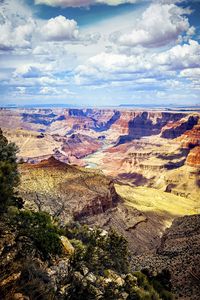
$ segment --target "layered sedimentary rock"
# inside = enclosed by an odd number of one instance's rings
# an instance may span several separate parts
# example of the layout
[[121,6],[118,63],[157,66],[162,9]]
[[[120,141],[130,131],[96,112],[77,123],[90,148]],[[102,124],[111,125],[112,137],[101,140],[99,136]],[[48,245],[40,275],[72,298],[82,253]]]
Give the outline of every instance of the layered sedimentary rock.
[[161,239],[160,245],[157,249],[157,254],[151,255],[144,255],[133,257],[132,262],[133,269],[148,269],[149,271],[154,273],[163,270],[168,271],[171,278],[172,290],[176,297],[176,299],[198,300],[200,297],[200,284],[199,286],[200,267],[200,215],[195,215],[191,216],[187,216],[176,218],[173,222],[171,227],[166,230]]
[[[21,184],[18,191],[25,201],[25,207],[36,211],[40,210],[49,212],[53,216],[58,218],[62,225],[74,219],[92,226],[99,226],[107,230],[112,227],[127,238],[131,251],[136,254],[154,249],[159,244],[160,236],[176,215],[182,215],[186,213],[193,213],[195,204],[191,201],[187,200],[187,202],[179,196],[175,196],[164,192],[146,188],[136,190],[131,187],[120,185],[114,185],[112,180],[107,178],[98,171],[75,167],[61,162],[52,157],[47,160],[42,161],[36,164],[29,164],[25,163],[20,165],[21,179]],[[148,212],[148,208],[151,207],[156,198],[156,203],[160,205],[159,209],[153,207]],[[137,203],[144,203],[141,207]],[[174,212],[174,206],[178,212]],[[134,197],[129,199],[129,195]]]
[[190,116],[188,117],[180,120],[180,121],[169,123],[162,129],[161,137],[169,139],[173,139],[178,137],[185,133],[187,130],[191,130],[198,122],[198,116]]
[[183,133],[178,140],[178,142],[179,140],[181,144],[185,149],[185,147],[190,149],[196,146],[200,145],[200,120],[199,118],[198,124],[194,126],[193,127],[191,130],[188,130]]
[[195,148],[190,151],[188,156],[186,162],[189,166],[196,166],[200,167],[200,146],[196,146]]
[[142,137],[154,135],[158,135],[166,124],[177,121],[184,117],[184,114],[180,113],[173,113],[173,114],[165,112],[150,112],[144,111],[146,112],[137,112],[133,114],[132,119],[129,120],[128,125],[128,135],[122,136],[121,135],[118,141],[118,144],[125,143],[126,141],[130,141],[134,139],[139,139]]
[[30,162],[37,162],[53,155],[60,160],[72,164],[99,168],[106,174],[114,177],[122,182],[137,186],[144,185],[157,188],[187,197],[198,194],[199,171],[200,121],[199,113],[155,111],[140,111],[117,109],[26,109],[16,110],[0,110],[0,124],[8,138],[16,143],[20,149],[19,156]]
[[169,268],[171,271],[173,290],[180,298],[183,297],[183,299],[199,299],[200,295],[200,285],[199,281],[200,271],[200,215],[195,215],[193,216],[185,216],[174,220],[171,227],[166,231],[161,240],[161,244],[157,251],[158,254],[167,257],[167,259],[171,261],[170,267]]
[[55,135],[53,136],[55,141],[61,142],[62,145],[61,150],[68,156],[74,156],[78,159],[95,152],[101,147],[101,143],[98,139],[96,140],[93,138],[89,137],[89,136],[78,133],[79,134],[73,134],[67,137],[60,137],[59,135]]
[[37,164],[22,164],[20,167],[22,178],[21,184],[19,190],[21,195],[25,201],[27,207],[37,210],[43,210],[48,212],[55,217],[59,217],[60,222],[66,223],[72,219],[80,219],[86,216],[93,215],[105,212],[106,210],[115,206],[119,200],[112,181],[111,181],[101,174],[88,171],[85,169],[82,170],[61,162],[52,157],[47,160],[42,161]]

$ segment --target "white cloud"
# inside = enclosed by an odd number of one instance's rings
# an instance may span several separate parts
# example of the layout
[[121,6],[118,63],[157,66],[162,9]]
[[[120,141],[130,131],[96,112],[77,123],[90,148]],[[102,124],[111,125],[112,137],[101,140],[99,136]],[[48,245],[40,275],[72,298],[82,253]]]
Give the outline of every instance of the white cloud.
[[143,12],[142,16],[136,23],[134,27],[131,32],[127,33],[123,33],[118,32],[111,35],[111,41],[124,46],[134,47],[138,45],[142,45],[144,47],[156,47],[163,46],[169,43],[178,39],[181,34],[185,34],[189,36],[194,34],[194,27],[190,27],[188,19],[185,15],[192,12],[188,9],[184,9],[173,4],[165,4],[153,3]]
[[[98,32],[82,34],[79,31],[79,29],[76,21],[72,19],[72,20],[68,19],[65,17],[61,15],[58,16],[50,19],[44,24],[43,25],[39,31],[42,36],[43,39],[47,41],[62,42],[67,42],[67,41],[74,44],[81,44],[86,45],[94,43],[97,43],[100,38],[100,34]],[[34,54],[46,54],[47,50],[42,50],[42,46],[39,46],[35,49]]]
[[18,67],[16,69],[13,73],[13,77],[18,77],[27,78],[38,78],[44,76],[44,74],[48,73],[52,71],[52,66],[49,64],[41,64],[38,63],[34,64],[22,64]]
[[160,65],[164,65],[173,70],[189,68],[195,68],[200,67],[200,45],[197,41],[193,40],[189,40],[188,44],[179,45],[175,46],[169,50],[156,55],[154,60],[156,64]]
[[55,94],[53,95],[58,94],[58,92],[56,88],[54,87],[50,87],[44,86],[46,87],[42,87],[40,90],[40,94],[44,95],[49,94]]
[[[173,47],[169,50],[158,53],[142,53],[134,55],[118,54],[110,52],[111,53],[102,53],[92,57],[83,65],[78,66],[76,69],[75,82],[78,84],[97,84],[98,81],[104,83],[106,82],[121,81],[122,86],[125,81],[135,80],[135,83],[138,79],[145,78],[163,78],[176,76],[182,70],[189,68],[200,68],[200,46],[197,41],[190,40],[188,44],[178,45]],[[146,79],[144,83],[149,83]]]
[[41,76],[41,72],[40,69],[34,66],[28,65],[23,65],[19,67],[18,67],[13,74],[14,77],[32,78],[40,77]]
[[26,92],[26,87],[20,86],[21,87],[17,87],[16,90],[17,90],[19,94],[24,95]]
[[35,0],[35,3],[38,4],[44,4],[55,7],[59,6],[60,7],[81,7],[93,5],[98,4],[105,4],[113,6],[115,6],[126,3],[133,3],[140,2],[140,0]]
[[58,89],[57,87],[53,87],[45,86],[46,87],[41,87],[39,93],[39,94],[46,95],[71,95],[74,93],[72,93],[66,88]]
[[0,3],[0,50],[5,51],[13,50],[18,49],[19,52],[21,48],[26,49],[31,47],[32,33],[33,35],[35,25],[36,25],[30,8],[24,1],[20,0],[16,1],[17,0],[2,0]]
[[180,77],[186,78],[190,80],[191,84],[191,86],[192,88],[197,90],[198,89],[199,91],[200,87],[200,68],[193,68],[191,69],[186,69],[181,71],[180,73]]
[[76,21],[67,19],[63,16],[60,15],[56,17],[49,19],[45,25],[41,28],[41,33],[46,40],[53,41],[57,41],[74,40],[78,38],[79,34],[79,33]]
[[30,17],[26,22],[26,23],[21,25],[15,26],[11,21],[6,18],[5,17],[3,25],[1,23],[0,30],[0,50],[12,50],[16,48],[30,48],[31,46],[31,37],[34,30],[34,22]]
[[186,69],[181,71],[180,74],[181,77],[185,77],[193,79],[197,79],[196,78],[200,79],[200,68],[195,68],[197,69],[191,68],[190,69]]

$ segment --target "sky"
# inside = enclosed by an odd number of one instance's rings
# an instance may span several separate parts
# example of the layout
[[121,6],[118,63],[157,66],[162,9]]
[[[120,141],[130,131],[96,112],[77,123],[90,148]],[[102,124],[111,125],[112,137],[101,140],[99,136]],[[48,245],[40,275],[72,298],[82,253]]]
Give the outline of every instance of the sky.
[[0,0],[0,105],[65,104],[80,106],[117,106],[121,104],[138,105],[187,106],[200,105],[200,0],[65,0]]

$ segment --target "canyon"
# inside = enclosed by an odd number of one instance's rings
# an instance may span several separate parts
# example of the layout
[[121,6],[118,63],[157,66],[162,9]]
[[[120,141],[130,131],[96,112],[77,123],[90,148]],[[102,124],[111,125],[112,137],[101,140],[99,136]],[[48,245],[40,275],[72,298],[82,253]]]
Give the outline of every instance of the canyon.
[[[174,283],[178,280],[181,272],[180,267],[180,254],[172,254],[177,241],[181,241],[179,250],[192,243],[187,237],[185,226],[180,233],[178,220],[187,215],[189,219],[183,219],[189,230],[195,226],[195,217],[200,211],[199,195],[200,191],[200,113],[193,111],[142,110],[124,109],[65,109],[61,108],[45,109],[0,109],[0,127],[9,141],[16,143],[19,148],[18,157],[21,180],[18,192],[24,201],[24,207],[33,211],[46,211],[62,225],[75,221],[93,228],[99,226],[107,232],[111,227],[125,237],[128,242],[129,249],[134,258],[133,265],[135,269],[141,269],[147,266],[153,271],[156,265],[160,266],[160,272],[165,267],[173,273],[176,268],[178,276],[174,275]],[[183,299],[199,299],[193,297],[197,294],[196,287],[192,291],[187,284],[185,289],[175,284],[172,291],[177,295],[183,292]],[[185,264],[195,266],[190,252],[185,260]],[[198,255],[197,247],[195,250],[195,260]],[[187,273],[191,275],[190,267],[187,267]]]
[[[24,162],[20,168],[22,179],[20,192],[26,202],[36,210],[46,209],[54,216],[60,213],[59,217],[62,222],[67,222],[76,216],[80,220],[92,224],[100,224],[106,228],[114,224],[127,238],[131,243],[133,232],[139,231],[138,236],[142,237],[145,225],[147,228],[145,242],[141,243],[139,237],[137,247],[132,247],[132,252],[137,252],[137,248],[145,251],[154,247],[167,226],[169,226],[175,217],[187,214],[194,214],[200,211],[199,195],[200,187],[200,113],[193,111],[175,111],[118,109],[73,109],[55,108],[49,109],[36,108],[32,109],[0,109],[0,126],[8,139],[19,146],[18,160]],[[101,219],[108,220],[103,223]]]
[[19,160],[30,163],[35,163],[53,156],[60,161],[73,165],[96,169],[111,177],[114,181],[133,186],[146,186],[187,198],[198,199],[200,176],[200,114],[194,111],[190,112],[149,110],[145,111],[126,109],[66,109],[60,108],[46,109],[0,109],[0,126],[9,140],[15,142],[19,148]]

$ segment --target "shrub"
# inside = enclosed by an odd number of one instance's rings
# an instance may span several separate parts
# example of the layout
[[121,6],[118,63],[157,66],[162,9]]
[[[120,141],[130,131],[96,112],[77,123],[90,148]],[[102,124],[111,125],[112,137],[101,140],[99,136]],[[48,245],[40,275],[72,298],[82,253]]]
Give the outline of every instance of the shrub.
[[[18,151],[18,149],[14,143],[9,143],[5,136],[3,134],[1,128],[0,131],[0,209],[1,211],[5,211],[9,205],[17,204],[17,195],[15,192],[15,188],[19,183],[19,175],[17,167],[17,159],[16,155]],[[20,205],[21,206],[22,202]]]
[[52,223],[50,215],[44,212],[21,211],[18,215],[15,216],[14,221],[19,231],[19,235],[24,235],[32,239],[34,243],[38,250],[42,252],[44,258],[50,257],[51,254],[61,254],[62,250],[62,245],[59,236],[59,229],[54,225]]

